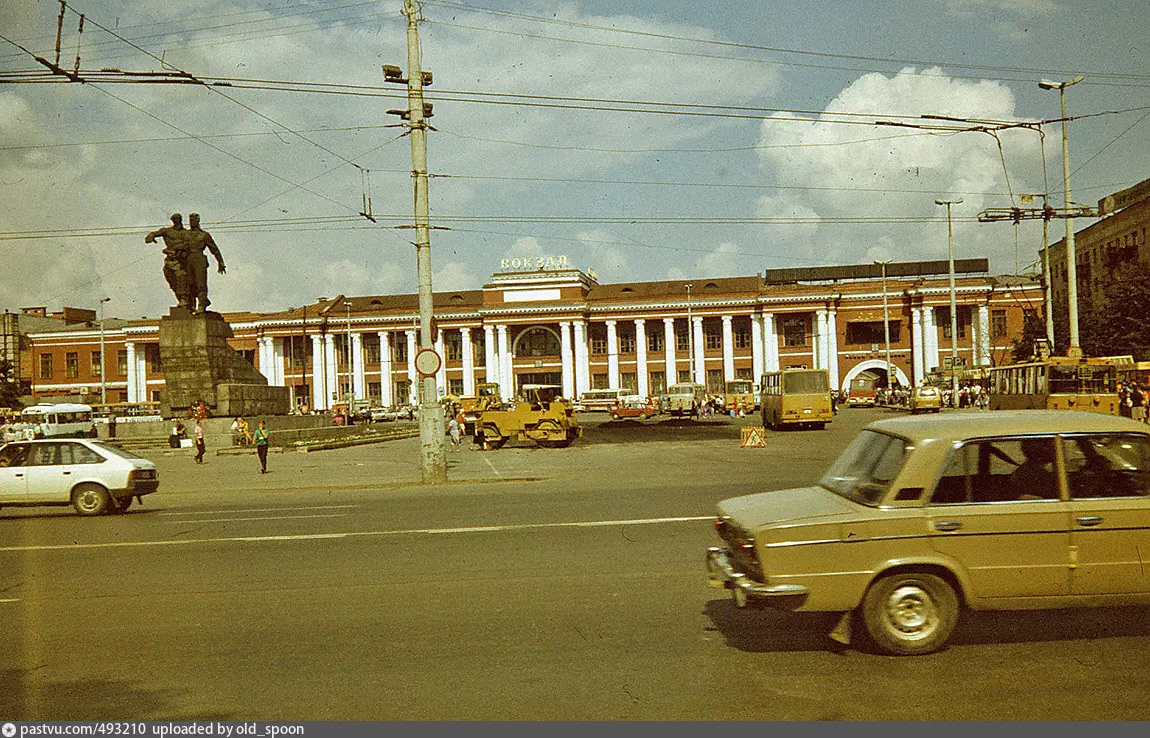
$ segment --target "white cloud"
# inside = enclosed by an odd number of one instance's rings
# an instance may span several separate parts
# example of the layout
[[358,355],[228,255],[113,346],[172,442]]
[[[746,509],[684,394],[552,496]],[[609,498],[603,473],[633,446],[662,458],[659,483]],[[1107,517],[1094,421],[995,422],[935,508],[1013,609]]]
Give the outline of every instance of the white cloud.
[[[870,224],[833,222],[837,219],[939,219],[946,215],[934,202],[935,198],[961,197],[965,202],[954,210],[955,218],[969,218],[987,207],[1010,206],[1007,187],[997,142],[986,133],[964,133],[942,136],[897,128],[839,125],[792,117],[790,121],[764,121],[761,130],[759,160],[765,182],[791,187],[760,199],[759,214],[764,217],[799,217],[816,221],[815,225],[765,226],[766,238],[776,246],[816,263],[855,263],[878,253],[892,254],[899,260],[946,258],[946,226],[940,222]],[[873,111],[876,118],[928,114],[995,119],[1019,119],[1012,93],[1003,83],[950,79],[934,68],[924,76],[907,69],[893,76],[869,74],[859,78],[827,105],[825,115],[840,111]],[[998,267],[1013,270],[1013,234],[1003,226],[962,223],[955,226],[958,256],[987,256],[998,260]],[[1038,136],[1029,130],[1000,133],[1014,192],[1026,191],[1031,173],[1040,172]]]
[[433,289],[437,292],[445,291],[477,289],[480,285],[480,279],[469,266],[460,262],[446,262],[433,274]]

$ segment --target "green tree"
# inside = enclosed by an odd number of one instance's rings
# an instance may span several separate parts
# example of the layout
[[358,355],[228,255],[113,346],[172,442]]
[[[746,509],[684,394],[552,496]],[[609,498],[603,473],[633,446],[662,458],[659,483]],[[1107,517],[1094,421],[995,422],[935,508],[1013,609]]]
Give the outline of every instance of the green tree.
[[1046,338],[1045,324],[1042,315],[1034,310],[1025,310],[1023,314],[1023,329],[1021,335],[1013,340],[1011,350],[1013,363],[1028,361],[1034,354],[1035,340]]
[[1150,359],[1150,282],[1139,277],[1136,271],[1116,274],[1104,290],[1102,298],[1084,312],[1080,324],[1081,341],[1084,352],[1089,356],[1133,355],[1136,361]]
[[20,393],[20,387],[18,379],[15,375],[14,368],[8,360],[4,359],[0,359],[0,407],[7,407],[20,409],[22,405],[19,400]]

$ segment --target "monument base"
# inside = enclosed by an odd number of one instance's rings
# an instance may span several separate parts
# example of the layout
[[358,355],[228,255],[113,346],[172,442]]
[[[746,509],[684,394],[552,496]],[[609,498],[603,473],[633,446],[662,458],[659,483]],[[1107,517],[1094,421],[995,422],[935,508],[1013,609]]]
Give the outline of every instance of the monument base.
[[159,332],[160,356],[167,387],[161,393],[161,414],[165,417],[184,417],[197,408],[202,400],[212,416],[246,416],[286,414],[291,410],[289,388],[268,385],[265,377],[227,342],[234,334],[226,321],[217,313],[210,311],[197,315],[186,309],[175,307],[160,321]]

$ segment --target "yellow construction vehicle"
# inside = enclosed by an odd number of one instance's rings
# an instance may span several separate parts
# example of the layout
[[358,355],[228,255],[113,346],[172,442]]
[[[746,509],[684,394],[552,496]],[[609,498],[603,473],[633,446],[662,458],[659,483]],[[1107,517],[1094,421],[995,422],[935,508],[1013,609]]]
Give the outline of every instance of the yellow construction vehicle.
[[501,448],[509,439],[533,440],[542,448],[560,448],[568,446],[577,438],[582,437],[582,428],[576,421],[571,402],[560,397],[561,388],[553,385],[528,385],[520,387],[523,399],[506,410],[485,411],[477,415],[475,439],[481,448]]

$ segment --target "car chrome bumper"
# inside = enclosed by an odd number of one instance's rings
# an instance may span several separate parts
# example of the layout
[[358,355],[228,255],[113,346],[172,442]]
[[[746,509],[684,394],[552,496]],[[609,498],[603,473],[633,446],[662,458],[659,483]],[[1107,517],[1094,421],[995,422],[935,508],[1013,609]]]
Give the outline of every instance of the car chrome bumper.
[[805,587],[794,585],[769,585],[756,582],[735,568],[731,560],[730,552],[718,547],[709,547],[706,554],[706,561],[708,584],[714,588],[732,590],[736,606],[745,608],[749,600],[753,599],[772,604],[795,606],[798,600],[804,599],[810,591]]

